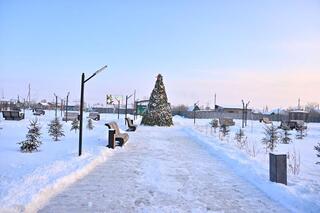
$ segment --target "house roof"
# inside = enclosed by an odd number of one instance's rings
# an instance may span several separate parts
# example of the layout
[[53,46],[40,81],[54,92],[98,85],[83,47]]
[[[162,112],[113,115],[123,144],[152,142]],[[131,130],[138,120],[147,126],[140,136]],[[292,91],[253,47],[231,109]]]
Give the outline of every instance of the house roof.
[[292,113],[306,113],[306,114],[310,112],[308,112],[303,110],[293,110],[289,112]]

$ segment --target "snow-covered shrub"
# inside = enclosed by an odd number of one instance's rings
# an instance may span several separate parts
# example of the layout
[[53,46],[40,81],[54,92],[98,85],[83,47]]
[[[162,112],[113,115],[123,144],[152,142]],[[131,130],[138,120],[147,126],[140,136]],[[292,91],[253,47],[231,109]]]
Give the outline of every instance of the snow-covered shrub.
[[306,135],[306,129],[302,127],[299,128],[295,131],[297,131],[296,138],[299,139],[303,139]]
[[222,139],[228,135],[230,130],[229,131],[229,127],[226,125],[221,125],[220,128],[220,132],[221,134],[220,139]]
[[71,128],[70,131],[75,130],[75,133],[79,128],[79,121],[76,119],[74,119],[71,124]]
[[88,119],[87,128],[87,129],[92,130],[94,128],[93,124],[92,119]]
[[[317,152],[317,157],[319,157],[320,159],[320,143],[318,143],[318,145],[314,147],[315,149],[318,153]],[[318,164],[320,164],[320,162],[315,163]]]
[[269,148],[272,152],[276,146],[277,143],[279,138],[278,135],[278,131],[277,127],[276,127],[272,124],[270,125],[266,125],[264,129],[265,133],[264,131],[265,137],[262,139],[262,143],[266,145],[266,152],[267,152]]
[[216,133],[216,130],[219,126],[219,121],[217,119],[213,119],[209,124],[211,125],[211,130],[213,128],[214,129],[214,133]]
[[240,131],[235,134],[235,139],[237,143],[237,145],[240,149],[244,149],[246,147],[247,143],[247,137],[246,137],[242,128],[241,128],[238,130]]
[[288,152],[288,157],[287,155],[288,161],[288,168],[290,172],[294,175],[298,175],[300,171],[300,153],[299,151],[298,155],[294,149],[292,153]]
[[28,128],[28,132],[26,135],[26,140],[22,141],[18,143],[20,146],[20,150],[23,152],[32,152],[38,149],[42,143],[40,140],[41,133],[40,132],[41,128],[39,124],[37,119],[35,119],[30,121],[30,124]]
[[55,118],[55,119],[51,121],[48,125],[49,127],[49,131],[48,129],[49,135],[55,140],[53,141],[58,141],[63,135],[64,137],[64,132],[62,128],[62,124],[61,124],[59,119],[57,118]]

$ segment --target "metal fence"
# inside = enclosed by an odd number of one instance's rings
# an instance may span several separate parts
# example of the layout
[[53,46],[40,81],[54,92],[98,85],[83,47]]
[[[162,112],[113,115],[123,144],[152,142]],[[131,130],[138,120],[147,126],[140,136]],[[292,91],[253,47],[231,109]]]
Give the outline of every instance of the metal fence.
[[[240,113],[223,113],[211,110],[199,110],[201,111],[196,111],[195,116],[198,119],[204,119],[223,118],[221,117],[227,118],[238,119],[242,119],[242,114]],[[259,113],[249,112],[248,113],[248,120],[259,120],[263,118],[264,117],[268,118],[272,121],[282,121],[289,120],[289,115],[287,114],[272,114],[268,115]],[[195,112],[191,111],[177,111],[172,113],[174,114],[172,115],[179,115],[186,118],[193,118]],[[309,115],[308,123],[309,122],[320,122],[320,114],[316,114],[312,115]]]

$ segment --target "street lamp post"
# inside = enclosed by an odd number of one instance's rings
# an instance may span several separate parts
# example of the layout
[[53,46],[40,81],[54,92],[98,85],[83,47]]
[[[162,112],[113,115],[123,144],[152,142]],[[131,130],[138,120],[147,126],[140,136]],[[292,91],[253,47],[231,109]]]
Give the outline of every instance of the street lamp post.
[[117,109],[118,113],[117,111],[118,117],[118,121],[119,119],[119,115],[120,111],[119,113],[120,109],[120,99],[116,98],[115,98],[118,103],[118,111]]
[[55,101],[56,103],[55,106],[56,104],[55,109],[55,119],[57,119],[57,115],[58,101],[58,96],[54,93],[55,98],[56,100]]
[[126,99],[125,112],[125,126],[126,124],[127,120],[126,122],[127,116],[127,107],[129,98],[130,98],[134,95],[132,94],[129,96],[127,94]]
[[136,112],[135,107],[136,109],[136,103],[135,105],[136,101],[136,90],[134,90],[134,111],[133,109],[134,113],[133,112],[134,116],[134,121],[136,119],[136,115],[135,110]]
[[193,116],[194,122],[194,126],[196,123],[196,111],[200,110],[199,109],[198,105],[197,105],[199,101],[198,100],[195,104],[194,102]]
[[82,152],[82,137],[83,117],[83,113],[84,95],[84,84],[96,75],[102,71],[107,68],[107,65],[105,65],[90,76],[89,78],[85,79],[85,75],[86,74],[82,73],[81,82],[81,86],[80,103],[80,115],[79,136],[79,156],[81,156]]
[[245,105],[245,103],[242,99],[243,110],[242,111],[242,127],[243,129],[246,125],[247,127],[247,112],[248,106],[250,102],[249,100]]
[[62,117],[63,111],[63,107],[64,103],[63,105],[64,101],[65,100],[61,99],[61,103],[60,110],[61,117]]

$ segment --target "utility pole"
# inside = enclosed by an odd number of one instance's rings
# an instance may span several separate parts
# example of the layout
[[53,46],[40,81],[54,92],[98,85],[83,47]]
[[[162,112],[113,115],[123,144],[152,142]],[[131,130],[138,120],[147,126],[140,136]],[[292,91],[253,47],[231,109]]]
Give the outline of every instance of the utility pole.
[[31,86],[29,82],[28,89],[28,97],[27,95],[28,101],[28,107],[30,107],[31,99]]
[[242,101],[243,108],[242,113],[242,127],[243,129],[246,125],[247,127],[247,112],[248,106],[250,102],[249,100],[246,104],[245,104],[243,100]]
[[70,92],[68,92],[67,95],[66,99],[66,103],[65,112],[66,114],[65,117],[67,123],[68,119],[67,120],[68,113],[68,101]]
[[55,98],[56,100],[55,99],[56,104],[55,109],[55,119],[57,119],[57,115],[58,101],[58,96],[54,93]]
[[119,100],[116,96],[115,98],[118,103],[118,108],[117,112],[118,116],[118,120],[119,120],[120,108],[120,98]]
[[133,112],[134,116],[134,120],[135,120],[137,116],[136,113],[136,88],[134,91],[134,104],[133,109],[134,107],[133,111],[134,109],[134,114]]
[[64,100],[62,98],[61,100],[61,104],[60,108],[61,116],[62,118],[63,107],[64,103],[63,105]]
[[126,124],[127,120],[126,122],[127,116],[127,109],[128,111],[127,107],[129,98],[130,98],[134,95],[132,93],[129,97],[127,94],[126,99],[125,112],[125,126]]
[[217,104],[216,101],[216,92],[214,95],[214,109],[216,105]]
[[193,116],[194,122],[194,126],[196,123],[196,111],[200,110],[199,109],[198,105],[197,105],[199,101],[198,100],[195,104],[194,102]]

